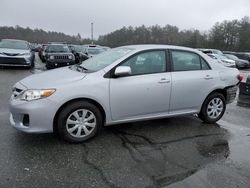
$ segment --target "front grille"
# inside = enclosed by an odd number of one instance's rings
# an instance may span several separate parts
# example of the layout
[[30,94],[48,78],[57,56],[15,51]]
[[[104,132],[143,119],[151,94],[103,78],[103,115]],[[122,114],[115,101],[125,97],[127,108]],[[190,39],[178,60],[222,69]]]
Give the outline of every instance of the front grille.
[[17,64],[26,64],[26,62],[24,58],[12,58],[4,57],[0,57],[0,64],[8,64],[12,65]]
[[54,56],[54,58],[58,60],[59,58],[59,60],[64,59],[69,59],[69,56],[67,55],[63,55],[59,56]]
[[15,56],[19,55],[19,53],[2,53],[8,56]]
[[21,94],[23,90],[18,88],[14,88],[13,90],[13,94],[14,98],[15,98]]

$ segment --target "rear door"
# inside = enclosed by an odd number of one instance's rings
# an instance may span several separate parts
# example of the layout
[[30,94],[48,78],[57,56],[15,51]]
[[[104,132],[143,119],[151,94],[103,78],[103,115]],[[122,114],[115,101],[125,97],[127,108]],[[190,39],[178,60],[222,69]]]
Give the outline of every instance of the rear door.
[[199,110],[200,106],[202,105],[203,101],[209,93],[214,84],[214,81],[216,77],[216,73],[210,68],[208,64],[200,55],[190,51],[175,50],[171,50],[172,74],[172,90],[170,106],[170,113],[176,114],[177,113],[193,112]]

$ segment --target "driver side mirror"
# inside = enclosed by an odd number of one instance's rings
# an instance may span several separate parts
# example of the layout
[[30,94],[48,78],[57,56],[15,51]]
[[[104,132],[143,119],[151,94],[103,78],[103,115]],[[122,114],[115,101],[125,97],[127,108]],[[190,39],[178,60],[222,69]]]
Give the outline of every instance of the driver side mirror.
[[122,77],[131,75],[132,71],[131,73],[131,68],[128,66],[118,66],[115,70],[114,75],[117,77]]

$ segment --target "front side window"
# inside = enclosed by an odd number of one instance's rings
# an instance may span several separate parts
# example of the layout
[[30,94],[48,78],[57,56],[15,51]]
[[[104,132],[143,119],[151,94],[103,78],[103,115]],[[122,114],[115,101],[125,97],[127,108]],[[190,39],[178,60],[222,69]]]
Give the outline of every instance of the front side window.
[[172,57],[173,67],[173,71],[184,71],[201,70],[208,70],[209,68],[208,64],[197,54],[191,52],[181,51],[172,51]]
[[158,73],[165,72],[166,70],[166,55],[164,50],[157,50],[155,51],[143,52],[137,55],[136,55],[129,59],[120,66],[129,66],[131,69],[132,75],[150,74],[154,73]]

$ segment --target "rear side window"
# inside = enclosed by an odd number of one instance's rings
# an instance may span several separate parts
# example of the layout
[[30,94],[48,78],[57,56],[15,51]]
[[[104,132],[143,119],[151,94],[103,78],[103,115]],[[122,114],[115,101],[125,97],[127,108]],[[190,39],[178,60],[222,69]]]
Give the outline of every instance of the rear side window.
[[172,53],[173,71],[184,71],[201,70],[206,70],[210,69],[208,65],[205,61],[205,60],[201,58],[198,54],[190,52],[184,51],[174,51],[170,52]]

